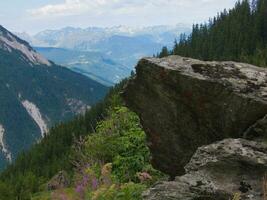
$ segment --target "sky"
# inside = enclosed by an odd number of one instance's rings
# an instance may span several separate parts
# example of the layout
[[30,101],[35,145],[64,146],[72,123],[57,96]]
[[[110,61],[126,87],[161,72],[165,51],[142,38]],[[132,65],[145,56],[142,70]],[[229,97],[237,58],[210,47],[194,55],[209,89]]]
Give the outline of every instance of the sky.
[[124,25],[137,27],[142,26],[167,25],[173,25],[181,23],[190,25],[194,23],[203,22],[207,21],[211,17],[215,16],[218,12],[223,10],[224,8],[229,9],[233,7],[236,1],[237,0],[7,0],[0,0],[0,24],[12,31],[17,32],[26,32],[32,34],[48,29],[57,29],[69,26],[85,28],[91,26],[106,27]]

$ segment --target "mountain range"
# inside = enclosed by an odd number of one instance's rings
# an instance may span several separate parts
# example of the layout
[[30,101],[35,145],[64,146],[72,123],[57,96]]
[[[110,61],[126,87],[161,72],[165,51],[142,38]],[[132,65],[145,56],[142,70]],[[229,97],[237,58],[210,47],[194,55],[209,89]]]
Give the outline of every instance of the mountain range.
[[[178,24],[174,26],[160,25],[161,26],[138,27],[119,26],[107,27],[90,27],[83,29],[84,28],[66,27],[61,29],[55,30],[45,30],[35,34],[31,35],[25,32],[23,33],[15,33],[19,36],[29,42],[32,46],[53,47],[58,47],[72,49],[85,50],[89,51],[91,50],[96,51],[96,49],[90,47],[90,45],[96,44],[101,41],[105,40],[114,36],[136,37],[137,36],[149,36],[150,40],[154,41],[156,43],[167,45],[172,45],[174,38],[176,38],[182,33],[189,33],[191,30],[191,25],[183,24]],[[83,45],[87,42],[87,46]]]
[[2,168],[9,162],[13,161],[20,151],[27,149],[42,138],[49,132],[49,128],[55,124],[73,118],[76,114],[81,114],[92,105],[101,99],[107,93],[108,88],[97,82],[61,66],[55,64],[38,53],[25,41],[19,38],[0,25],[0,120],[0,168]]
[[[68,27],[57,30],[45,30],[34,35],[30,35],[26,33],[16,33],[21,37],[30,43],[37,51],[56,63],[66,66],[75,71],[88,76],[101,83],[109,86],[119,82],[122,79],[130,75],[130,74],[137,62],[141,57],[150,56],[160,51],[163,46],[172,47],[175,39],[178,39],[181,33],[189,33],[191,29],[188,25],[183,24],[179,24],[175,26],[167,26],[135,27],[119,26],[103,28],[99,27],[80,28]],[[67,54],[71,56],[64,56]]]

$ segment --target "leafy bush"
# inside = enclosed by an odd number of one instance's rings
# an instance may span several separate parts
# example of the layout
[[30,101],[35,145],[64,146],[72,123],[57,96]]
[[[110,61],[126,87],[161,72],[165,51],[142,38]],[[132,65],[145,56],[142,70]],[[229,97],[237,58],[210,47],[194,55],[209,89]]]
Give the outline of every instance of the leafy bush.
[[138,172],[146,172],[156,176],[160,174],[154,170],[149,163],[150,159],[150,153],[148,148],[146,145],[146,136],[140,125],[139,119],[136,114],[130,111],[125,107],[115,107],[109,111],[108,118],[98,124],[95,134],[88,136],[85,143],[84,150],[85,157],[88,158],[87,163],[100,163],[112,163],[113,169],[113,176],[117,178],[119,182],[123,182],[123,183],[131,181],[137,182],[139,181],[137,175]]

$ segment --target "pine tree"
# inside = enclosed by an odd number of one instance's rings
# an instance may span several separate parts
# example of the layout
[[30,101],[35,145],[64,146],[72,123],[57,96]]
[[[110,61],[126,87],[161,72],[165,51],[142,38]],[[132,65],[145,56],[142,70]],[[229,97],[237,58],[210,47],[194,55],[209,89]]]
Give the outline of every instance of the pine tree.
[[158,56],[160,58],[168,56],[169,54],[168,48],[165,46],[162,48],[162,50]]

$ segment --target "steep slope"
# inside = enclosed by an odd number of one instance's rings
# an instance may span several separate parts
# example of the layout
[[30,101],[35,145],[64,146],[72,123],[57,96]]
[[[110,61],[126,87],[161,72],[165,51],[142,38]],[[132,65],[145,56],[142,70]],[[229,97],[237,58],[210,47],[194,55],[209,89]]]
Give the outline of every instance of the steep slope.
[[0,147],[2,152],[0,154],[0,167],[3,168],[7,162],[13,160],[20,151],[24,149],[28,149],[33,143],[41,139],[47,132],[49,127],[56,122],[67,120],[75,115],[83,112],[91,105],[95,103],[104,96],[108,88],[94,81],[60,66],[58,66],[46,59],[38,53],[26,42],[20,39],[1,26],[0,27],[0,91],[1,95],[0,100],[0,123],[1,127],[0,136]]
[[[99,122],[107,117],[111,107],[116,107],[122,105],[120,98],[118,96],[126,82],[124,81],[109,90],[109,91],[105,98],[96,104],[82,116],[76,117],[72,120],[56,125],[52,127],[49,134],[39,143],[30,148],[30,150],[19,155],[16,161],[9,166],[0,174],[0,200],[3,193],[12,193],[12,198],[3,198],[3,200],[11,200],[15,199],[28,200],[32,195],[34,193],[44,189],[44,188],[40,186],[46,183],[56,174],[63,169],[70,174],[72,174],[74,166],[72,160],[78,158],[73,156],[73,145],[77,143],[77,138],[80,138],[89,135],[94,132]],[[10,190],[2,186],[4,185],[10,185]]]

